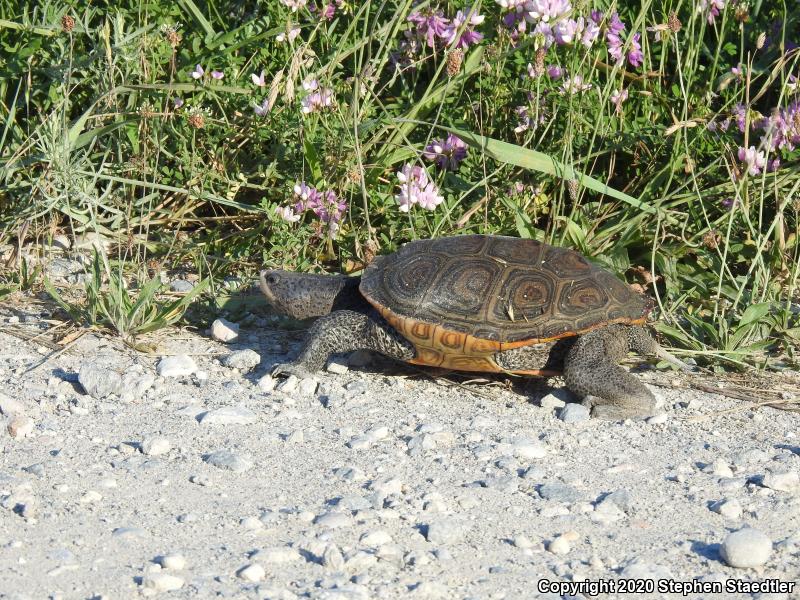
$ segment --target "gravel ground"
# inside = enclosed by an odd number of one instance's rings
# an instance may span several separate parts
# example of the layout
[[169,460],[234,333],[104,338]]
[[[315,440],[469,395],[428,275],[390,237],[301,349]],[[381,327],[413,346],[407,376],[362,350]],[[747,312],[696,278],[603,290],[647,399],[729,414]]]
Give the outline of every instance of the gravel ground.
[[[297,337],[261,324],[243,327],[228,344],[183,331],[170,331],[153,356],[134,352],[111,338],[89,334],[30,372],[51,350],[0,331],[0,411],[5,422],[0,444],[0,598],[272,598],[365,599],[369,598],[492,599],[559,598],[631,598],[651,589],[650,597],[800,599],[798,590],[745,593],[726,587],[766,581],[796,582],[800,571],[800,454],[797,414],[768,408],[749,410],[742,401],[664,385],[650,387],[664,400],[664,414],[645,423],[589,421],[579,405],[562,412],[564,393],[541,385],[460,384],[378,359],[340,360],[314,380],[273,381],[266,373],[297,350]],[[659,592],[695,580],[723,591]],[[637,375],[650,384],[667,384],[678,375],[646,371]],[[587,581],[604,589],[548,587]]]

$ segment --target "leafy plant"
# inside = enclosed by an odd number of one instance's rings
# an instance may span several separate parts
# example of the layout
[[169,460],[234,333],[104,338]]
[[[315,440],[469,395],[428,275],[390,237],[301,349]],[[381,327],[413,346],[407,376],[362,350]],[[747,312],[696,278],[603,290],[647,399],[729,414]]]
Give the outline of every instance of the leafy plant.
[[[206,279],[199,283],[188,293],[175,300],[167,302],[158,299],[158,295],[162,290],[162,283],[157,274],[134,292],[130,291],[123,276],[111,270],[104,256],[95,250],[91,271],[85,283],[85,299],[78,303],[67,302],[46,277],[44,281],[45,288],[50,296],[66,311],[75,322],[84,327],[105,327],[117,333],[128,343],[135,345],[136,336],[172,325],[181,318],[193,299],[208,288],[211,279]],[[108,286],[103,285],[104,278],[108,281]]]

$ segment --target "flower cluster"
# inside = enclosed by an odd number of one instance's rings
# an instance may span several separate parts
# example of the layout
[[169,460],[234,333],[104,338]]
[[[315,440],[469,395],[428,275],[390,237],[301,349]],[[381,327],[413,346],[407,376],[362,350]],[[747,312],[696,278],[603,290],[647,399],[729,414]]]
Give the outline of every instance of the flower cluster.
[[314,7],[314,11],[319,11],[319,15],[321,19],[326,20],[331,20],[335,15],[336,10],[342,8],[343,4],[343,0],[336,0],[327,2],[320,7]]
[[700,0],[697,3],[697,12],[702,13],[707,13],[707,21],[709,25],[713,25],[715,22],[715,18],[721,14],[725,7],[725,0]]
[[408,212],[413,204],[417,204],[425,209],[433,210],[444,200],[434,182],[430,180],[425,169],[418,165],[405,164],[396,175],[400,185],[400,191],[396,198],[401,212]]
[[747,149],[741,146],[738,150],[738,159],[747,166],[748,172],[752,175],[758,175],[766,165],[766,159],[763,151],[757,151],[754,146],[751,146]]
[[305,7],[307,3],[307,0],[280,0],[284,5],[288,7],[294,12],[300,9]]
[[333,106],[334,102],[332,89],[319,87],[319,82],[315,79],[310,79],[303,82],[303,88],[309,93],[301,100],[302,112],[306,114],[314,113]]
[[[624,43],[622,36],[626,28],[625,24],[619,17],[618,13],[614,12],[610,18],[606,30],[606,39],[608,46],[608,52],[615,60],[617,64],[621,63],[624,59],[623,51]],[[640,40],[640,33],[635,33],[632,38],[629,51],[627,57],[628,63],[635,67],[640,66],[644,57],[641,49]],[[593,11],[592,18],[595,22],[601,22],[602,16],[597,11]]]
[[428,144],[422,154],[423,157],[431,161],[435,161],[438,167],[455,171],[458,169],[459,163],[465,159],[467,154],[467,146],[465,142],[458,137],[452,134],[448,134],[445,139],[435,140]]
[[[193,79],[198,80],[202,79],[205,75],[205,71],[203,67],[199,64],[197,64],[194,71],[193,70],[190,74]],[[214,70],[209,74],[215,79],[220,80],[224,77],[224,73],[218,70]]]
[[311,210],[323,225],[327,226],[329,237],[334,238],[339,229],[341,220],[347,208],[347,203],[339,199],[335,192],[331,190],[321,192],[315,188],[308,185],[304,181],[295,185],[293,189],[295,204],[291,206],[276,207],[275,212],[282,220],[289,222],[296,222],[300,220],[304,212]]
[[409,41],[414,38],[422,40],[431,48],[435,48],[437,44],[447,46],[452,44],[455,48],[464,49],[483,40],[483,35],[474,29],[483,23],[485,17],[472,8],[458,11],[453,19],[446,18],[440,9],[427,8],[412,12],[406,19],[413,24],[413,31],[406,32],[406,37]]

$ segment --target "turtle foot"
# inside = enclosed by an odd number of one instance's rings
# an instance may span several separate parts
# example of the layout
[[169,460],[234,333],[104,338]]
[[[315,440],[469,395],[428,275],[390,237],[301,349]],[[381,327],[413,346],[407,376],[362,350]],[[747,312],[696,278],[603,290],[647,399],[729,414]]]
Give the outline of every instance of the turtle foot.
[[589,409],[592,417],[605,420],[621,421],[626,419],[637,420],[643,420],[655,415],[655,402],[628,403],[624,404],[610,403],[604,399],[589,395],[584,398],[581,404]]
[[293,375],[300,379],[311,377],[312,373],[303,365],[298,363],[280,363],[273,366],[271,373],[272,377],[279,376],[285,376],[287,377]]

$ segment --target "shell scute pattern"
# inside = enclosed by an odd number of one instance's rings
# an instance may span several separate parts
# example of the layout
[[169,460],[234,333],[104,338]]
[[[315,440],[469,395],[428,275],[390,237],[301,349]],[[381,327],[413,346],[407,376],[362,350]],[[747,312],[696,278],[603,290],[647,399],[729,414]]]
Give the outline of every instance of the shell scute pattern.
[[398,331],[417,346],[418,356],[411,362],[470,370],[499,370],[490,357],[496,352],[578,334],[613,322],[643,323],[647,312],[646,300],[613,275],[595,266],[575,251],[549,246],[537,241],[498,236],[470,235],[411,242],[394,254],[378,258],[369,265],[362,277],[361,292]]

